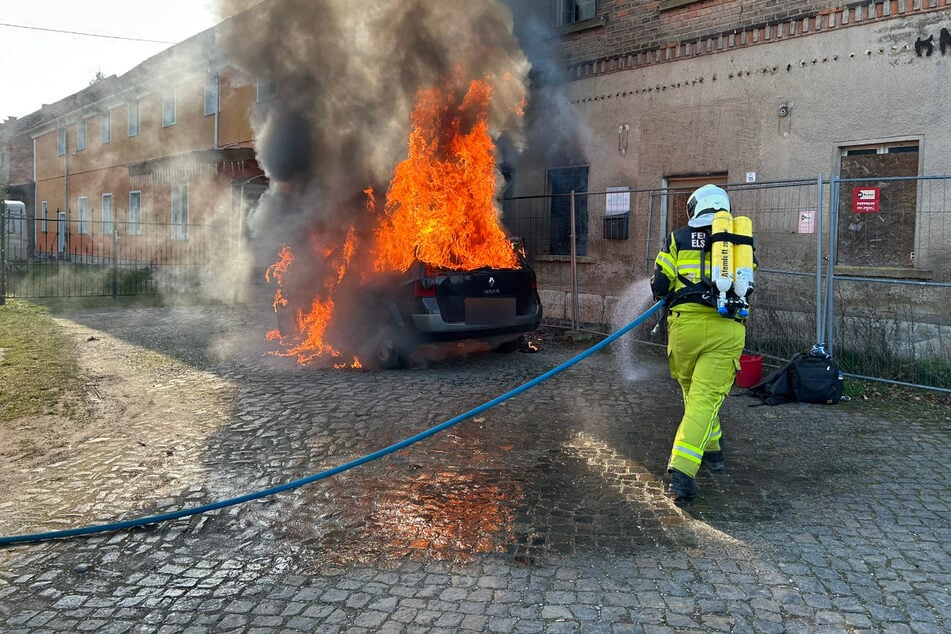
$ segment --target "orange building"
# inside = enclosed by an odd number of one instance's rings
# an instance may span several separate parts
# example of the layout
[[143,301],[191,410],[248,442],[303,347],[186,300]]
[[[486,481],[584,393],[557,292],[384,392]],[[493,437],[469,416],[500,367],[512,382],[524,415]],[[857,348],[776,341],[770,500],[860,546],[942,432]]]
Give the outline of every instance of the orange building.
[[146,235],[175,242],[195,240],[194,228],[215,225],[214,240],[228,242],[240,240],[243,220],[249,206],[266,187],[266,180],[255,159],[249,113],[258,94],[254,82],[241,82],[237,72],[218,63],[215,53],[215,26],[143,62],[124,75],[104,78],[71,98],[74,108],[57,104],[55,116],[42,117],[42,123],[29,130],[34,150],[36,255],[43,257],[97,252],[115,238],[123,240],[125,247]]

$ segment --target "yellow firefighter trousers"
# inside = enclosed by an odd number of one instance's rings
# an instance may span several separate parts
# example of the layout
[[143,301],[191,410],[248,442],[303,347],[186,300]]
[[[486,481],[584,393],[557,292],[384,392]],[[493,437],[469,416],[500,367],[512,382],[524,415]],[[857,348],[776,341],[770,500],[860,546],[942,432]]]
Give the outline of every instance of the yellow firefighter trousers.
[[673,308],[668,318],[668,359],[671,376],[680,384],[683,393],[684,413],[674,440],[669,466],[694,478],[699,469],[704,451],[719,451],[721,434],[718,413],[735,380],[735,374],[739,367],[739,359],[745,344],[745,326],[730,318],[721,317],[713,308],[691,305],[682,310]]

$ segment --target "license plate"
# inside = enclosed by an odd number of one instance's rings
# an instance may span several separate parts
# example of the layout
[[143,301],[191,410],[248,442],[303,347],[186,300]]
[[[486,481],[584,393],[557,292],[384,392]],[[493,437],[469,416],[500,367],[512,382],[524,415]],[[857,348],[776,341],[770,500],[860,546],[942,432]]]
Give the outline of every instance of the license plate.
[[466,298],[465,303],[465,320],[467,325],[497,326],[510,324],[514,322],[516,315],[516,298],[496,298]]

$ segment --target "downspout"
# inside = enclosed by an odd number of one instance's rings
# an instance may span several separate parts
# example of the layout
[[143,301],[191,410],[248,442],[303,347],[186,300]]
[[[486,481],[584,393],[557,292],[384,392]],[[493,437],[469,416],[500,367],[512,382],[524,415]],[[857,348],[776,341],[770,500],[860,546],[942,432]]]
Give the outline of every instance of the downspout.
[[214,121],[214,149],[219,149],[219,121],[220,99],[220,73],[216,72],[214,77],[215,87]]
[[[69,220],[69,171],[68,160],[69,156],[68,139],[67,129],[64,125],[64,193],[63,210],[66,214],[67,224]],[[68,245],[66,245],[66,249],[68,252]]]
[[[38,195],[37,173],[36,156],[36,138],[32,137],[33,150],[32,163],[33,161],[32,178],[34,185],[34,195],[33,199],[34,205],[34,252],[38,250],[36,246],[39,242],[40,225],[41,219],[38,218],[38,209],[37,207],[40,203]],[[33,254],[31,253],[31,258]]]

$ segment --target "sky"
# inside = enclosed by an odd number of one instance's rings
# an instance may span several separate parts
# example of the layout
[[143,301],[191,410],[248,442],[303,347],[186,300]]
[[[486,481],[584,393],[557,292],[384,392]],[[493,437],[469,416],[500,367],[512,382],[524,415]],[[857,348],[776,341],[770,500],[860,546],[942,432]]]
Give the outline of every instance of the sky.
[[[79,2],[75,0],[0,0],[0,75],[3,79],[3,89],[0,93],[0,123],[12,116],[22,117],[87,87],[100,71],[105,76],[122,74],[146,59],[174,44],[214,25],[217,21],[211,0],[97,0],[93,2]],[[100,34],[112,37],[96,37],[74,33]]]

